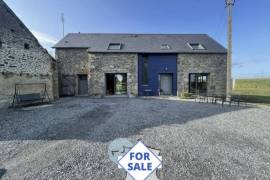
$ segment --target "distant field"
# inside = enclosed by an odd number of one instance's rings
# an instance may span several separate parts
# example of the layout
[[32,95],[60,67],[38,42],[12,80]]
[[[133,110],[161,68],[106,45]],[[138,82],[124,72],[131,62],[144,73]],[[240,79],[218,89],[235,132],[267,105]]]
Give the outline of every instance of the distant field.
[[238,94],[244,97],[247,101],[257,103],[265,103],[270,104],[270,78],[266,78],[264,79],[237,79],[235,83],[235,87],[233,90],[233,94]]

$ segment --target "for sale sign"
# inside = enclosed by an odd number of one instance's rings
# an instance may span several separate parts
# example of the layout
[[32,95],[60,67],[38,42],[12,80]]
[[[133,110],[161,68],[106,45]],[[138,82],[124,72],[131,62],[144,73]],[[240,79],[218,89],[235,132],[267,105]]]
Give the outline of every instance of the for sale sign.
[[132,177],[136,180],[144,180],[148,178],[152,173],[156,171],[156,169],[161,167],[161,165],[162,161],[160,156],[156,156],[150,149],[146,147],[142,141],[138,141],[138,143],[129,150],[123,157],[119,157],[118,164]]

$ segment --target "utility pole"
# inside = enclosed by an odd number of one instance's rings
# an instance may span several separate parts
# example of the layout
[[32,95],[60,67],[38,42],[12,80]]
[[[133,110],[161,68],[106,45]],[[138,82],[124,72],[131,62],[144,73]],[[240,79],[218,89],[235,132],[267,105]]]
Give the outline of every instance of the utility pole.
[[61,17],[62,27],[62,35],[64,38],[65,34],[65,22],[64,13],[61,13]]
[[229,97],[232,90],[232,12],[235,1],[236,0],[225,0],[227,11],[228,9],[228,17],[227,19],[228,23],[227,46],[228,44],[227,50],[228,48],[227,55],[227,81],[226,96]]

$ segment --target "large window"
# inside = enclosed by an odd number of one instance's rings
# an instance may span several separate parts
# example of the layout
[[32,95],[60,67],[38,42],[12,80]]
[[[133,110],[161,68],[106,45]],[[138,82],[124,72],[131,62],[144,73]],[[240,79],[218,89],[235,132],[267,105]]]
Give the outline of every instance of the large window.
[[207,94],[207,85],[209,74],[205,73],[192,73],[190,74],[189,75],[189,91],[190,93],[201,94]]
[[143,66],[142,70],[143,68],[142,79],[142,84],[144,85],[148,85],[148,58],[145,54],[142,58],[143,58]]

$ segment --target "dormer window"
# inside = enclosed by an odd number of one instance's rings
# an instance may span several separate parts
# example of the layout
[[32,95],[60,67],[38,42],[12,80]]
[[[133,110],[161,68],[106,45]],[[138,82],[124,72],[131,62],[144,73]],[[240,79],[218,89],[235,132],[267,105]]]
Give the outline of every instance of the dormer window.
[[122,46],[122,44],[120,43],[109,43],[108,50],[121,50]]
[[160,47],[161,50],[167,50],[171,49],[171,46],[167,44],[162,44]]
[[206,49],[203,44],[197,43],[188,43],[189,47],[193,50],[206,50]]

